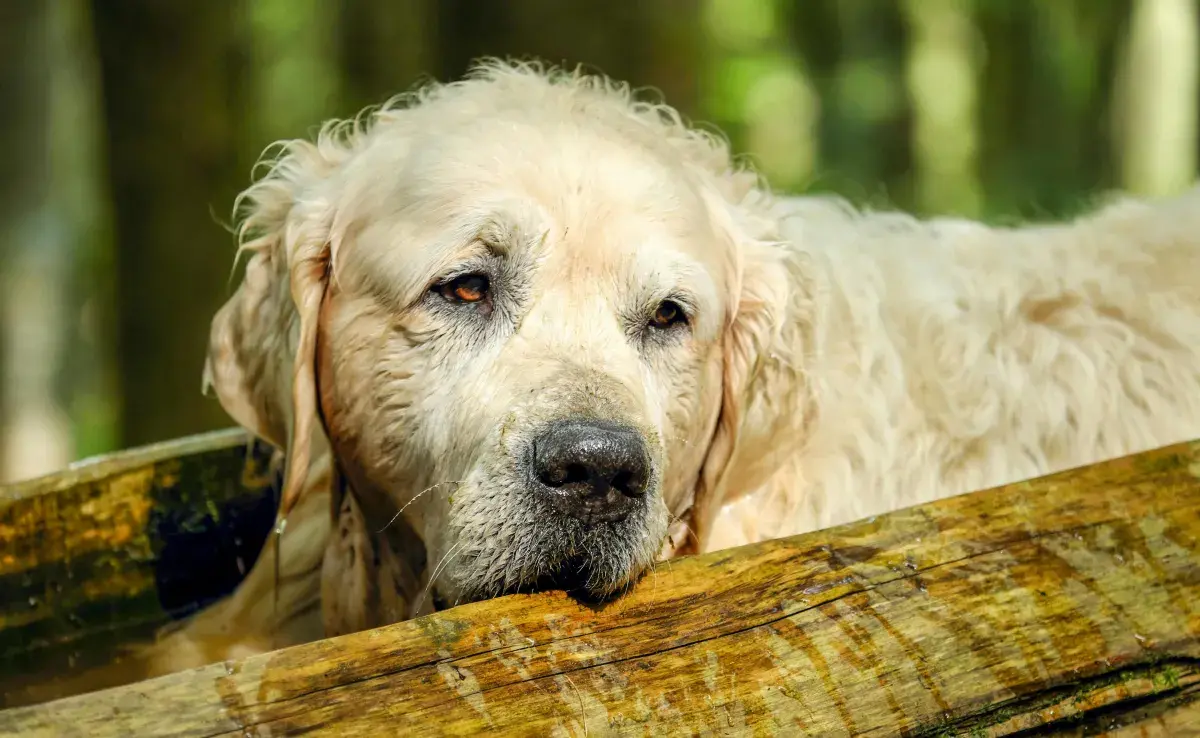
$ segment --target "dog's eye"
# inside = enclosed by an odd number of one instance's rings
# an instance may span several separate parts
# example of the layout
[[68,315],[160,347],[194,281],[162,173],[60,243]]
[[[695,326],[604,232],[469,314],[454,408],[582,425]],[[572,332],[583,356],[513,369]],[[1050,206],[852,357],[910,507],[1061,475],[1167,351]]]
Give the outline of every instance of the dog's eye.
[[687,317],[680,305],[672,300],[666,300],[660,303],[650,321],[651,326],[658,329],[666,329],[678,324],[687,322]]
[[489,280],[486,275],[478,274],[468,274],[453,279],[436,286],[435,290],[444,298],[449,301],[459,303],[477,303],[482,301],[488,296],[489,286]]

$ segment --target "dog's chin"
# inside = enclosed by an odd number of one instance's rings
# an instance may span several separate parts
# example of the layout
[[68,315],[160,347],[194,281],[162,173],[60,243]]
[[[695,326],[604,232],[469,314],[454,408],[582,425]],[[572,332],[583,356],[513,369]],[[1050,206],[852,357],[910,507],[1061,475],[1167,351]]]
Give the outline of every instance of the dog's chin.
[[650,566],[643,566],[618,579],[601,579],[587,560],[565,561],[557,567],[527,581],[517,582],[485,582],[466,587],[449,587],[444,593],[435,586],[433,593],[433,603],[438,611],[454,606],[514,594],[529,594],[553,591],[562,591],[582,602],[600,604],[621,596],[637,582]]
[[600,602],[617,597],[633,585],[645,570],[645,567],[640,567],[622,576],[615,578],[598,573],[591,561],[583,558],[577,560],[567,560],[554,569],[540,576],[524,588],[518,587],[516,591],[524,591],[535,592],[561,590],[576,598],[587,601]]
[[536,560],[522,562],[513,568],[526,573],[522,578],[497,578],[487,576],[469,564],[452,573],[434,586],[435,604],[455,605],[513,594],[526,594],[550,591],[563,591],[581,601],[599,603],[612,599],[624,593],[647,571],[652,561],[633,541],[608,539],[607,545],[597,545],[594,538],[575,552],[555,554],[545,550]]
[[519,593],[524,594],[547,591],[563,591],[580,600],[604,601],[622,593],[654,563],[666,534],[667,514],[655,488],[649,491],[629,514],[617,520],[581,520],[558,509],[543,495],[530,494],[523,486],[512,485],[513,494],[485,494],[475,489],[456,494],[456,507],[449,515],[445,550],[454,552],[450,564],[436,577],[435,590],[440,592],[442,602],[452,605]]

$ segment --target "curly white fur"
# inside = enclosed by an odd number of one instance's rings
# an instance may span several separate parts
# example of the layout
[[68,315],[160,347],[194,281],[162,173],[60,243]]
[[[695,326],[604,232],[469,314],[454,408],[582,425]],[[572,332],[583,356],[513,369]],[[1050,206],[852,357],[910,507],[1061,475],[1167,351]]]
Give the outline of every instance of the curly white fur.
[[838,201],[806,198],[783,200],[775,208],[784,245],[783,266],[820,289],[784,298],[785,329],[770,347],[744,424],[768,430],[746,445],[748,457],[724,491],[724,507],[710,549],[808,531],[955,494],[978,490],[1200,436],[1200,189],[1155,204],[1122,199],[1067,224],[998,228],[957,220],[919,221],[901,214],[857,212]]

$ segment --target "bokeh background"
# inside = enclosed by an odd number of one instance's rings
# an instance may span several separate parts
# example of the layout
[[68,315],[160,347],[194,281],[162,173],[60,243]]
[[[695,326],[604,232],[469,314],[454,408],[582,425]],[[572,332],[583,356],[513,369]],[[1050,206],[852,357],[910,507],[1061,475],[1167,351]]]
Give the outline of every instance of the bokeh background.
[[965,215],[1003,222],[1068,215],[1115,187],[1147,194],[1178,192],[1192,181],[1197,161],[1197,0],[398,0],[0,0],[0,481],[38,475],[87,455],[230,425],[217,403],[200,394],[200,377],[209,318],[228,295],[234,246],[226,227],[234,195],[247,184],[257,154],[273,140],[308,135],[325,118],[349,116],[426,78],[453,79],[478,55],[534,57],[599,70],[661,95],[692,119],[720,126],[782,192],[838,192],[863,205]]

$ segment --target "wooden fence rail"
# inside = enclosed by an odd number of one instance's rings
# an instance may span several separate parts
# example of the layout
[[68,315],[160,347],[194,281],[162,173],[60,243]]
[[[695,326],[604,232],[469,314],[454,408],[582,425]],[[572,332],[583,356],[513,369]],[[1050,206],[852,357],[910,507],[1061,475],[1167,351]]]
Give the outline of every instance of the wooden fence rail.
[[1200,441],[938,502],[816,533],[666,563],[654,568],[629,595],[603,605],[578,602],[561,593],[513,596],[454,608],[429,617],[98,692],[0,712],[0,733],[55,736],[268,735],[299,732],[333,735],[466,734],[501,730],[534,735],[670,734],[1005,735],[1013,733],[1183,735],[1200,731]]

